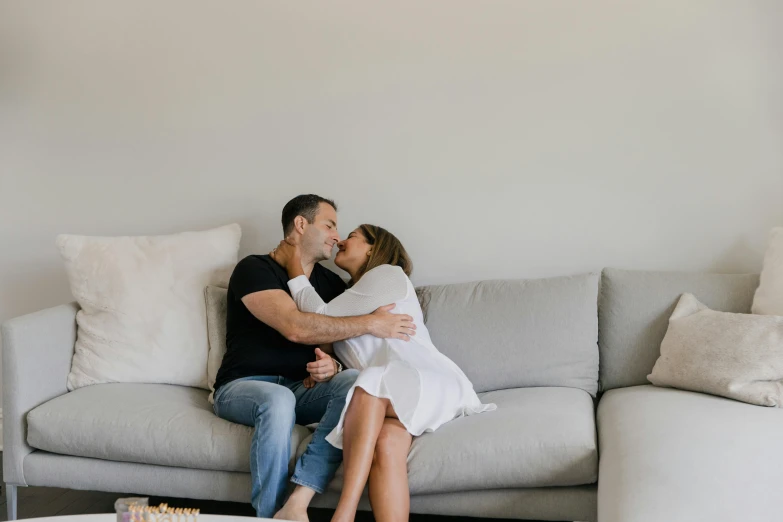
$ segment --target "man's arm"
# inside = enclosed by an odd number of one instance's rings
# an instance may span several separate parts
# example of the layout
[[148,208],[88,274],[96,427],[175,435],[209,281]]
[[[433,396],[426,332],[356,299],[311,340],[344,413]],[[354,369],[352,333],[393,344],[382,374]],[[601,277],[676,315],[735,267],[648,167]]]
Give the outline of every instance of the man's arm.
[[367,334],[382,338],[394,338],[408,340],[415,330],[413,318],[407,315],[389,313],[393,305],[382,307],[372,314],[352,317],[330,317],[318,314],[300,312],[291,297],[284,290],[265,290],[249,294],[242,298],[242,302],[255,317],[276,330],[289,340],[301,344],[314,345],[334,342]]

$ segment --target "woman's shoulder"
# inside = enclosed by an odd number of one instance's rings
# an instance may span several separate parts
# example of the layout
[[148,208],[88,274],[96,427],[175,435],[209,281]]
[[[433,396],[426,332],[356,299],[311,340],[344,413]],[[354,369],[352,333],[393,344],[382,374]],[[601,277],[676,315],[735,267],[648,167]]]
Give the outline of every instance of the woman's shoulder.
[[365,273],[357,283],[354,288],[358,290],[361,289],[377,289],[379,284],[386,288],[392,285],[392,288],[398,289],[403,292],[407,287],[408,277],[400,267],[395,265],[385,264],[373,268]]
[[373,268],[365,273],[362,279],[366,277],[379,278],[384,278],[407,279],[407,276],[404,272],[401,267],[389,264],[384,264]]

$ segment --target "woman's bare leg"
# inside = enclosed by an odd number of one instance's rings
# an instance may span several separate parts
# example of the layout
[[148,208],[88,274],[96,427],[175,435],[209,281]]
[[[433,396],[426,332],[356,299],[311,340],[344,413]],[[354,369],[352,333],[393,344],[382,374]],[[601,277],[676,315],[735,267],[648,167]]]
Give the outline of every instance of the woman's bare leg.
[[347,410],[344,421],[343,448],[344,482],[341,495],[332,520],[342,522],[350,522],[354,520],[360,499],[368,478],[374,455],[376,443],[389,407],[389,401],[372,396],[359,387],[356,387]]
[[376,522],[402,522],[409,520],[410,504],[410,497],[407,472],[407,458],[412,441],[412,436],[397,418],[386,418],[376,443],[375,452],[369,478],[369,496],[372,509]]

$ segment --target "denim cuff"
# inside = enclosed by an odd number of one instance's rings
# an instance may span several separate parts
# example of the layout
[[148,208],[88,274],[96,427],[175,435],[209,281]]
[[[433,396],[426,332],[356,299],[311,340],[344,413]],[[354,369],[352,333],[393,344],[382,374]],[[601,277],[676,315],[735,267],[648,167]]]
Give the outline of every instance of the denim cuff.
[[292,483],[310,488],[319,494],[323,494],[326,488],[319,487],[307,482],[297,478],[295,476],[290,479]]

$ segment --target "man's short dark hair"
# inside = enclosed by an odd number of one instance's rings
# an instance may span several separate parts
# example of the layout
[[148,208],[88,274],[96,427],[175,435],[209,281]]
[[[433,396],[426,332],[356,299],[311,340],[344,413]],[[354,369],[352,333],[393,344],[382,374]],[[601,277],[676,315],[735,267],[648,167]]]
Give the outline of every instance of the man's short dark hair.
[[320,203],[326,203],[333,207],[336,212],[337,208],[335,201],[312,194],[298,196],[289,201],[285,206],[282,212],[282,224],[285,238],[290,234],[294,227],[294,221],[296,217],[301,215],[306,219],[308,223],[313,223],[318,212]]

